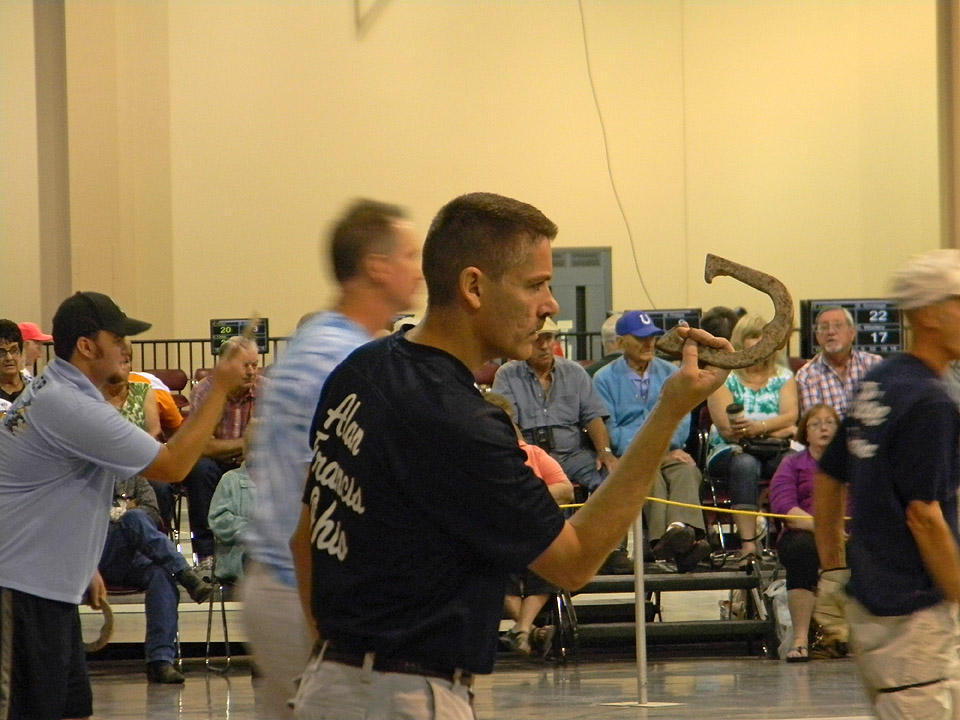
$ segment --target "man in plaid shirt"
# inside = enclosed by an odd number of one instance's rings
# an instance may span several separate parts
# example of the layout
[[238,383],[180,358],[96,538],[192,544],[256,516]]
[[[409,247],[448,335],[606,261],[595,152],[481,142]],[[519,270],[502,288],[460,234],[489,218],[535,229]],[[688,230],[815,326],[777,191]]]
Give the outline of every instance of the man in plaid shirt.
[[[188,507],[193,549],[199,560],[198,566],[202,574],[209,579],[214,549],[214,539],[208,523],[210,501],[222,475],[227,471],[238,467],[244,458],[243,437],[252,414],[263,380],[259,372],[259,357],[256,343],[248,338],[239,336],[230,339],[223,345],[236,344],[243,360],[244,380],[229,397],[215,431],[205,446],[203,455],[185,479],[183,484],[187,491]],[[190,408],[194,411],[203,404],[209,387],[209,378],[205,378],[193,389]]]
[[815,336],[821,351],[797,372],[796,379],[800,396],[800,415],[815,404],[822,403],[833,407],[842,419],[867,372],[883,359],[878,355],[852,349],[856,329],[849,311],[838,306],[822,310],[818,315],[815,328]]

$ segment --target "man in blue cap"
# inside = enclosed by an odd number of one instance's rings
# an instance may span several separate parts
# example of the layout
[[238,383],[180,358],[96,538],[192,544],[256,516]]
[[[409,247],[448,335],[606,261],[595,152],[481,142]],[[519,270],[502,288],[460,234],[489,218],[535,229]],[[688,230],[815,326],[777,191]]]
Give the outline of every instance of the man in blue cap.
[[[610,412],[606,422],[614,455],[620,456],[649,417],[657,401],[662,385],[678,369],[673,364],[655,356],[655,340],[663,332],[645,312],[628,310],[616,323],[616,332],[624,355],[597,371],[593,384]],[[705,527],[702,512],[696,509],[653,502],[644,505],[644,516],[656,559],[675,561],[680,572],[690,572],[709,552],[709,546],[704,539]],[[688,416],[676,429],[651,491],[651,496],[698,506],[701,475],[693,459],[683,448],[689,432],[690,420]]]

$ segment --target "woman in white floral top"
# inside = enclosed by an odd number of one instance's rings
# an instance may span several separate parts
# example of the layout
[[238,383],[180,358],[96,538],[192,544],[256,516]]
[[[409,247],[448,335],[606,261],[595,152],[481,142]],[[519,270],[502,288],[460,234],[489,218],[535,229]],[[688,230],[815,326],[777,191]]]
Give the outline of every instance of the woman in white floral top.
[[[741,450],[740,441],[749,438],[791,438],[795,435],[798,412],[798,393],[796,383],[791,372],[777,363],[775,354],[767,359],[747,368],[731,372],[725,383],[708,398],[708,407],[713,424],[707,468],[711,474],[727,479],[733,509],[758,510],[758,489],[760,478],[772,476],[784,453],[762,460]],[[757,343],[767,321],[758,315],[748,314],[741,318],[733,330],[731,341],[735,350],[747,349]],[[735,521],[741,541],[742,556],[756,552],[757,523],[755,516],[737,515]],[[742,416],[731,420],[725,409],[732,403],[739,403],[745,408]]]

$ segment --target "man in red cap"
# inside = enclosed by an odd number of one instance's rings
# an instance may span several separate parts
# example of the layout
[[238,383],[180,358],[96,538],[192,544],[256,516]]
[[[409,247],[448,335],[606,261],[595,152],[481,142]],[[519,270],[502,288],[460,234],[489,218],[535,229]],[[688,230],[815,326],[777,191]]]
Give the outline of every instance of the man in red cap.
[[42,351],[43,343],[52,341],[52,336],[41,331],[37,324],[30,322],[22,322],[17,324],[21,332],[23,340],[23,349],[22,358],[23,368],[28,375],[32,376],[35,366],[36,361],[40,358]]

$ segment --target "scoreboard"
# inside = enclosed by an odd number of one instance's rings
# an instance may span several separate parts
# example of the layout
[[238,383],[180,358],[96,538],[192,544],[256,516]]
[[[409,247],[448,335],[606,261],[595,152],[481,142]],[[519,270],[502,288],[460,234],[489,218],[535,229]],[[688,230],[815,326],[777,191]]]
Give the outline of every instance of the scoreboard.
[[805,358],[812,358],[819,350],[815,335],[816,318],[819,312],[828,307],[840,307],[848,310],[853,318],[855,327],[854,349],[884,355],[901,351],[903,347],[904,331],[901,313],[893,301],[885,299],[853,299],[821,300],[801,300],[800,305],[801,356]]
[[[244,319],[214,319],[210,321],[210,335],[213,355],[218,355],[222,344],[232,337],[243,335],[250,323],[250,318]],[[259,354],[266,354],[268,350],[268,319],[260,318],[252,328],[251,339],[256,343]]]

